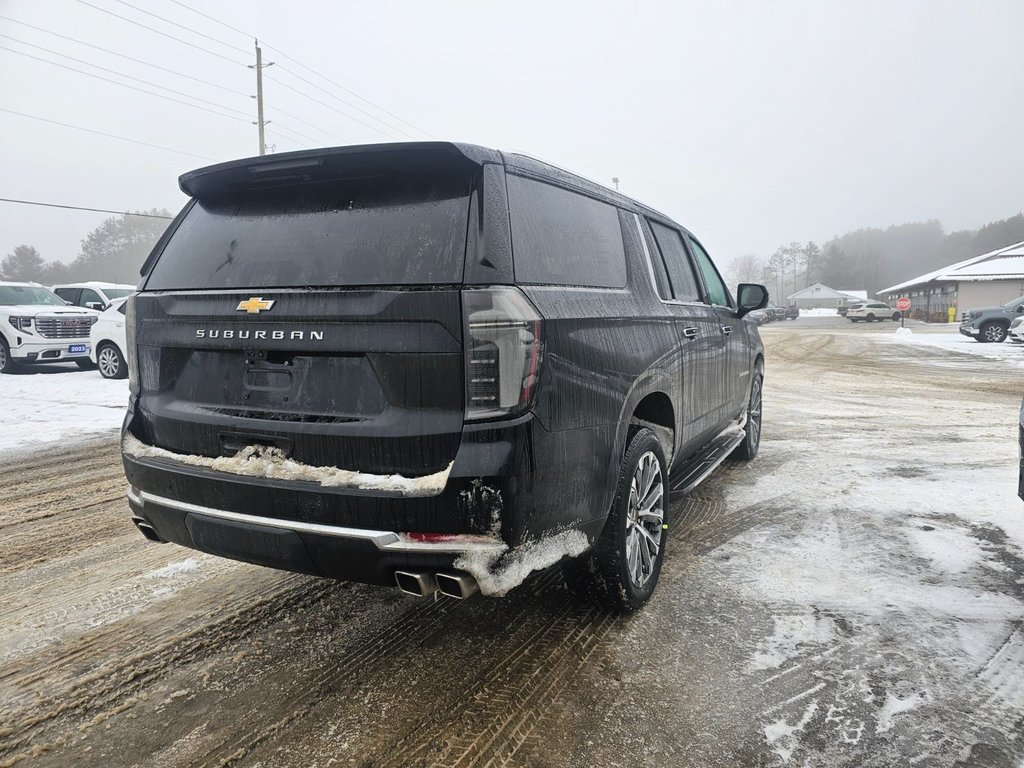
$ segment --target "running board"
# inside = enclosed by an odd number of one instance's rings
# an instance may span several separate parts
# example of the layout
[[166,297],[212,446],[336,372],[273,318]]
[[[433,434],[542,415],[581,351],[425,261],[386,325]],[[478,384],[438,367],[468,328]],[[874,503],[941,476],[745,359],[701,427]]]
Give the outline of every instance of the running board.
[[688,494],[704,480],[744,441],[745,433],[738,424],[732,424],[710,442],[696,454],[671,473],[670,486],[670,500],[677,500]]

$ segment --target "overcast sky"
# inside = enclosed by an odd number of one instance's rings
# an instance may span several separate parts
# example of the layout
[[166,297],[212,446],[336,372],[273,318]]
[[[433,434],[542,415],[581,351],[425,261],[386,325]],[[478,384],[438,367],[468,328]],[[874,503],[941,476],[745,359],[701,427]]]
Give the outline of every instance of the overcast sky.
[[[256,154],[251,38],[258,34],[270,62],[265,85],[269,141],[280,151],[328,145],[433,137],[526,152],[609,185],[617,175],[623,191],[672,216],[695,232],[721,264],[746,251],[766,255],[788,240],[822,240],[850,229],[937,218],[950,230],[975,227],[1022,211],[1024,92],[1020,51],[1024,1],[975,1],[612,3],[353,2],[241,0],[127,0],[188,30],[140,13],[120,0],[0,0],[0,107],[201,156],[168,152],[0,112],[3,152],[0,197],[123,210],[164,207],[176,212],[185,201],[175,182],[180,173],[202,164]],[[72,260],[85,236],[105,215],[0,203],[0,257],[22,242],[35,245],[46,259]],[[115,85],[2,49],[13,49],[184,101],[190,100],[120,76],[130,76],[204,100],[235,120]],[[9,18],[175,71],[169,73],[19,24]],[[189,41],[228,60],[149,31],[109,14],[114,13]],[[283,53],[387,110],[396,118],[317,77]],[[195,13],[189,6],[246,33],[242,34]],[[73,62],[25,43],[79,59]]]

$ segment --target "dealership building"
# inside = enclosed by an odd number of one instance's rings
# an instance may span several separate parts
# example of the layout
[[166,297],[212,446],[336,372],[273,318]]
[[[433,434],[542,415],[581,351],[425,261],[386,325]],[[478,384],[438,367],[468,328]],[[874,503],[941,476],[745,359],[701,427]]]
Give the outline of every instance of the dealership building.
[[877,292],[884,301],[892,304],[901,296],[908,296],[913,302],[912,315],[923,311],[930,320],[946,320],[952,307],[955,316],[967,309],[998,306],[1024,295],[1024,241],[962,261]]

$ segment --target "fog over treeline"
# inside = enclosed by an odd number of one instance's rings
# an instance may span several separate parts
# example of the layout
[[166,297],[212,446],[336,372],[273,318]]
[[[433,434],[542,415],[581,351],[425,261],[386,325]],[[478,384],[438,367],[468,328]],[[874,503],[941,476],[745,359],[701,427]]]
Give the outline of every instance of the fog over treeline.
[[[1024,240],[1024,213],[974,229],[947,233],[939,220],[892,225],[886,228],[864,228],[842,234],[822,243],[795,241],[780,247],[769,256],[747,254],[719,264],[731,282],[764,282],[777,302],[783,302],[786,296],[817,281],[841,290],[867,290],[870,296],[881,289],[950,264]],[[20,244],[0,261],[0,279],[34,281],[47,285],[92,280],[135,284],[138,280],[140,267],[169,222],[167,210],[156,209],[108,218],[83,239],[78,257],[69,263],[48,259],[31,244]]]
[[111,217],[105,220],[82,240],[78,256],[69,263],[48,259],[31,244],[20,244],[0,261],[0,279],[19,281],[33,281],[48,285],[66,282],[97,281],[134,284],[139,281],[139,269],[169,223],[170,213],[162,208]]
[[822,243],[795,241],[780,247],[769,256],[748,254],[737,257],[722,266],[732,282],[762,282],[767,284],[775,302],[784,303],[786,296],[809,285],[819,282],[839,290],[866,290],[870,296],[880,290],[971,257],[1024,241],[1024,212],[1006,219],[991,222],[977,229],[947,232],[938,220],[892,225],[886,228],[863,228],[845,233]]

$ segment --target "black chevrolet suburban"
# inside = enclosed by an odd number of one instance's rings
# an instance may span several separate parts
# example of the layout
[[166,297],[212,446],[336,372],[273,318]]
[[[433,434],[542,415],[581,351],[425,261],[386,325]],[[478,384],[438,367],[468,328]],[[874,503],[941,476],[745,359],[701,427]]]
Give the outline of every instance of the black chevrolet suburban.
[[396,586],[415,594],[504,594],[530,571],[561,562],[570,586],[609,610],[634,611],[651,596],[666,552],[668,501],[694,488],[727,457],[754,458],[760,441],[763,352],[755,324],[744,316],[768,303],[764,286],[741,284],[734,299],[699,240],[669,218],[627,197],[535,159],[475,146],[437,142],[320,149],[228,162],[184,174],[179,186],[191,199],[153,249],[127,313],[131,400],[121,439],[134,523],[146,537],[253,563],[357,582]]

